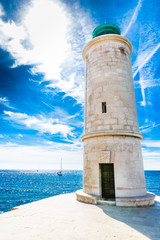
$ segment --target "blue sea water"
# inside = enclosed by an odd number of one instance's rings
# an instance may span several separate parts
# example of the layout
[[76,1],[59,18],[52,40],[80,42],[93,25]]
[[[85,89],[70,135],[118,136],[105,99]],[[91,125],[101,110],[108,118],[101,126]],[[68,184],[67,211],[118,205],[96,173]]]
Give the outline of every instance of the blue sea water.
[[63,171],[63,176],[58,176],[56,171],[28,171],[20,170],[22,171],[14,170],[0,170],[0,213],[10,211],[13,207],[28,203],[60,194],[66,193],[70,193],[82,188],[82,171]]
[[[22,171],[14,170],[0,170],[0,213],[7,212],[5,211],[10,211],[13,207],[28,203],[60,194],[66,193],[70,193],[82,188],[82,184],[83,172],[81,171],[64,171],[62,176],[57,176],[56,171],[28,171],[20,170]],[[147,190],[156,194],[156,195],[160,195],[160,171],[145,171]]]

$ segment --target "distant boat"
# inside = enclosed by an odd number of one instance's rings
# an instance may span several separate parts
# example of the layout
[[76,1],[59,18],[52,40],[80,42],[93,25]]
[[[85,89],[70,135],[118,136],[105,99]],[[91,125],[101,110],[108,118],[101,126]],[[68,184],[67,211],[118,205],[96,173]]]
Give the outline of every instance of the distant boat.
[[59,176],[62,176],[63,175],[62,170],[62,160],[61,158],[60,171],[57,172],[58,177]]

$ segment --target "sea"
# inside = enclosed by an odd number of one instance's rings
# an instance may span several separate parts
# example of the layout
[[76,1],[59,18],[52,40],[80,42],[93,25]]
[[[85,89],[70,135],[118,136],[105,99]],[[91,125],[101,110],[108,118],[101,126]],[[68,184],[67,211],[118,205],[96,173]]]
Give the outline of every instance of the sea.
[[[40,170],[35,171],[27,170],[0,170],[0,213],[3,213],[9,211],[14,207],[32,202],[57,195],[62,194],[75,192],[77,190],[82,188],[83,182],[83,171],[72,170],[70,171],[63,171],[63,176],[58,176],[56,171],[44,171]],[[147,191],[152,192],[160,196],[160,171],[145,171],[145,175],[146,181]]]

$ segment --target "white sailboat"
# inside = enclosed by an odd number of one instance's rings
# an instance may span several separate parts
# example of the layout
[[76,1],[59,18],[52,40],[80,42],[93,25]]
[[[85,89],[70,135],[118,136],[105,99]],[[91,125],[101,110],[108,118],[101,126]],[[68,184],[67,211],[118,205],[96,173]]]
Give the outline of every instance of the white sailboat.
[[60,169],[61,170],[57,172],[58,177],[59,176],[62,176],[63,175],[62,170],[62,159],[61,157]]

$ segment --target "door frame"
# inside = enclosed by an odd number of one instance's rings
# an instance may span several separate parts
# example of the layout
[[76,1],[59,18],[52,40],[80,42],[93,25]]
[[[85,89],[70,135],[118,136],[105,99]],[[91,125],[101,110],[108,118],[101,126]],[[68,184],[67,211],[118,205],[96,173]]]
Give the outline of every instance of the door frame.
[[115,196],[114,201],[116,199],[116,195],[115,184],[115,170],[114,163],[99,163],[99,187],[100,185],[99,191],[99,195],[101,199],[102,197],[102,167],[101,169],[102,164],[108,164],[106,165],[111,164],[113,165],[113,173],[114,177],[113,175],[114,179],[114,186]]

